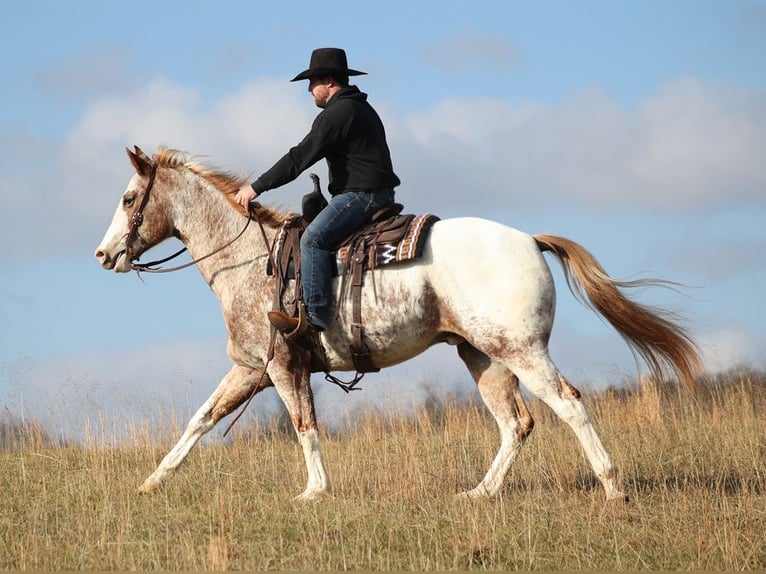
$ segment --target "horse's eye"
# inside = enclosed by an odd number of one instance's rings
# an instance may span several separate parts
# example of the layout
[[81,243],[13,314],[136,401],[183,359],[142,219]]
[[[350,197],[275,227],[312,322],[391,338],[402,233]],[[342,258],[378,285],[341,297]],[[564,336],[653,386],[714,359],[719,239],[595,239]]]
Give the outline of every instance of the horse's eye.
[[133,205],[135,201],[135,197],[131,196],[127,196],[123,198],[123,200],[122,204],[124,208],[128,208],[132,206]]

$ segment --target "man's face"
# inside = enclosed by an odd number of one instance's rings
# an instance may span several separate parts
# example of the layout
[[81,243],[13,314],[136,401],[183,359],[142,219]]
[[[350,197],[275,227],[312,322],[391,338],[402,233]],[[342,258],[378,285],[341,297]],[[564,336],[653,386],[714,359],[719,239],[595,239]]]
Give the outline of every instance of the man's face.
[[330,77],[313,77],[309,79],[309,85],[308,90],[312,95],[314,97],[315,105],[320,108],[324,108],[327,104],[331,96],[330,89]]

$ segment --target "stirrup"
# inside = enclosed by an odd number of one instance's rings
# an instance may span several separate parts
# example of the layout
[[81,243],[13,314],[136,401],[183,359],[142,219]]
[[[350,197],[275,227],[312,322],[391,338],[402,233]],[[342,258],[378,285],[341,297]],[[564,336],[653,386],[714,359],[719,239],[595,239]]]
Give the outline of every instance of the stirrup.
[[285,340],[289,342],[293,342],[303,337],[309,328],[309,325],[305,310],[305,307],[302,302],[298,304],[298,325],[291,331],[283,334]]
[[298,306],[298,317],[299,321],[298,325],[293,331],[283,334],[286,341],[293,343],[311,353],[312,372],[327,371],[327,359],[325,351],[320,339],[320,334],[308,321],[304,305],[301,301]]

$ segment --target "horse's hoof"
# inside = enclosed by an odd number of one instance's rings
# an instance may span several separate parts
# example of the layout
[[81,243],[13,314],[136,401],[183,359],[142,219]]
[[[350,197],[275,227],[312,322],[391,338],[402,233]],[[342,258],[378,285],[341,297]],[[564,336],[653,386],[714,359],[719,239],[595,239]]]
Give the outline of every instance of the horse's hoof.
[[607,503],[614,505],[621,505],[629,503],[630,499],[628,495],[621,492],[619,492],[607,497]]
[[138,492],[142,494],[150,494],[158,491],[160,489],[160,485],[147,479],[138,487]]
[[489,495],[484,488],[476,488],[455,494],[455,498],[459,500],[468,500],[485,499],[489,498]]
[[312,491],[307,490],[302,493],[294,498],[293,500],[299,502],[311,502],[326,498],[330,496],[330,492],[326,491],[310,490]]

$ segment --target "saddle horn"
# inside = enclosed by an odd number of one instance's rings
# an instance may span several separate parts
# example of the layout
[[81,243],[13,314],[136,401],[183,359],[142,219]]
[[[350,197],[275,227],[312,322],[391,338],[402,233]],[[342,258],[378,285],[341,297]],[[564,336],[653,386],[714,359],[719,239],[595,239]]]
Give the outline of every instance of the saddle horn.
[[309,175],[314,185],[313,190],[302,198],[302,215],[305,225],[309,223],[328,205],[328,201],[322,193],[319,178],[316,174],[310,173]]

